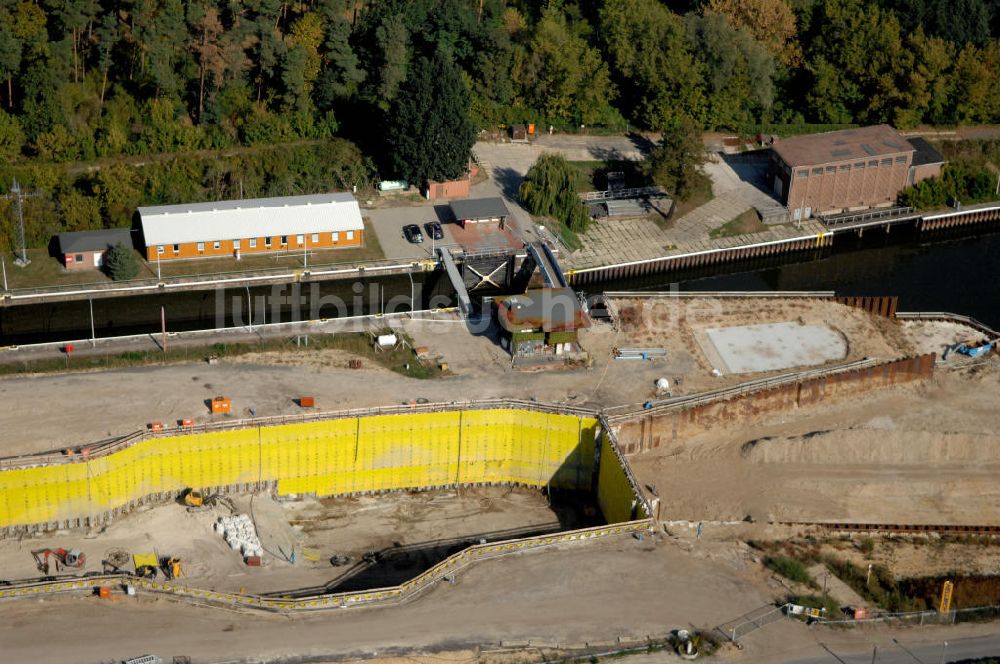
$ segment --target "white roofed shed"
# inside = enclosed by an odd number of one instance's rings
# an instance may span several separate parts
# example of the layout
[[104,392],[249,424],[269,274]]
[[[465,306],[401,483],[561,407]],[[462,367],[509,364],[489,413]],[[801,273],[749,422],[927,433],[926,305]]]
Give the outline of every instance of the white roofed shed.
[[294,235],[327,232],[361,231],[364,227],[359,205],[351,193],[323,194],[143,207],[137,208],[146,246],[201,242],[240,238]]

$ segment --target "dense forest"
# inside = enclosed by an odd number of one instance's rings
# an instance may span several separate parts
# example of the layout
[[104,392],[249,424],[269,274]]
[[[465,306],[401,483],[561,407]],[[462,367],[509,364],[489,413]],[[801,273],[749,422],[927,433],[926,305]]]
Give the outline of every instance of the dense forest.
[[[253,163],[247,178],[215,163],[184,162],[156,168],[193,171],[175,187],[161,174],[132,174],[138,194],[117,196],[124,201],[166,202],[178,197],[291,193],[303,188],[268,171],[287,172],[287,165],[273,165],[255,150],[280,144],[300,146],[268,157],[284,161],[319,143],[346,159],[326,183],[352,172],[352,185],[371,177],[418,179],[455,176],[477,131],[526,121],[563,130],[590,128],[657,130],[683,122],[705,129],[750,130],[760,125],[839,124],[889,122],[897,126],[1000,122],[1000,0],[547,0],[222,0],[0,0],[0,184],[16,171],[29,187],[46,192],[49,221],[37,236],[61,226],[123,223],[121,202],[108,201],[109,188],[122,187],[120,179],[68,165],[193,151],[244,150],[239,159]],[[433,138],[438,151],[430,156],[424,142]],[[260,182],[248,191],[241,178]]]

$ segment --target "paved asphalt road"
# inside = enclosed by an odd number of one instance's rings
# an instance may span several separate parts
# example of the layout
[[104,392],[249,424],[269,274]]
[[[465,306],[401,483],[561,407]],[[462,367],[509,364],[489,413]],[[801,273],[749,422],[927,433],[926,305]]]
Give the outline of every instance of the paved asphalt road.
[[[956,664],[970,662],[989,657],[1000,657],[1000,634],[991,636],[976,637],[948,640],[946,647],[943,641],[930,644],[908,645],[906,639],[895,639],[890,648],[880,647],[874,654],[876,664],[939,664],[943,663]],[[788,664],[871,664],[873,657],[872,651],[860,654],[842,654],[833,646],[819,646],[827,650],[828,655],[814,658],[796,660]]]

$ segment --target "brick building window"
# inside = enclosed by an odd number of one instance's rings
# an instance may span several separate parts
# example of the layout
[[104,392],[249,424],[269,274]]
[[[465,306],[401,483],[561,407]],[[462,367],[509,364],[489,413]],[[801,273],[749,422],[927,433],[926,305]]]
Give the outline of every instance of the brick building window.
[[842,172],[850,171],[850,165],[846,164],[839,167],[839,171]]
[[881,166],[891,166],[893,162],[891,158],[886,158],[881,160],[880,165]]
[[180,252],[180,245],[176,243],[174,243],[172,249],[174,254],[179,254]]
[[836,167],[832,166],[828,166],[824,169],[827,174],[831,174],[836,172]]
[[252,248],[256,248],[257,246],[257,238],[250,238],[249,241],[249,247]]
[[205,248],[205,243],[203,242],[198,242],[197,245],[197,251],[202,252],[204,252]]
[[220,241],[214,241],[213,245],[213,249],[215,250],[219,250],[220,248]]
[[311,240],[314,244],[319,242],[319,233],[314,233],[312,234],[311,235]]
[[266,248],[270,248],[272,244],[272,238],[269,236],[264,238],[265,249]]
[[868,167],[873,168],[877,168],[878,166],[878,161],[876,160],[870,160],[868,163]]
[[333,232],[332,235],[332,241],[334,242],[338,242],[339,240],[339,232]]
[[895,159],[895,164],[905,164],[906,162],[906,157],[904,156],[897,156]]
[[288,236],[284,235],[280,237],[280,243],[283,247],[284,246],[288,244]]
[[349,241],[354,239],[354,231],[347,231],[346,235],[346,239]]
[[817,167],[812,169],[812,175],[814,176],[818,176],[823,174],[823,170],[821,167]]
[[796,173],[796,177],[800,178],[804,178],[808,177],[808,170],[800,170]]

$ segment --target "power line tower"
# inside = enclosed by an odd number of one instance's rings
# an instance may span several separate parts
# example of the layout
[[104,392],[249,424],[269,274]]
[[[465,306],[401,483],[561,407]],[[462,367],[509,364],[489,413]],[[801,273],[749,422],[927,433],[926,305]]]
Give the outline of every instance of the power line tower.
[[27,255],[22,202],[22,192],[15,176],[12,183],[11,192],[11,196],[14,201],[14,207],[17,218],[16,231],[17,231],[16,242],[17,254],[15,260],[15,264],[22,267],[28,265],[30,262]]

